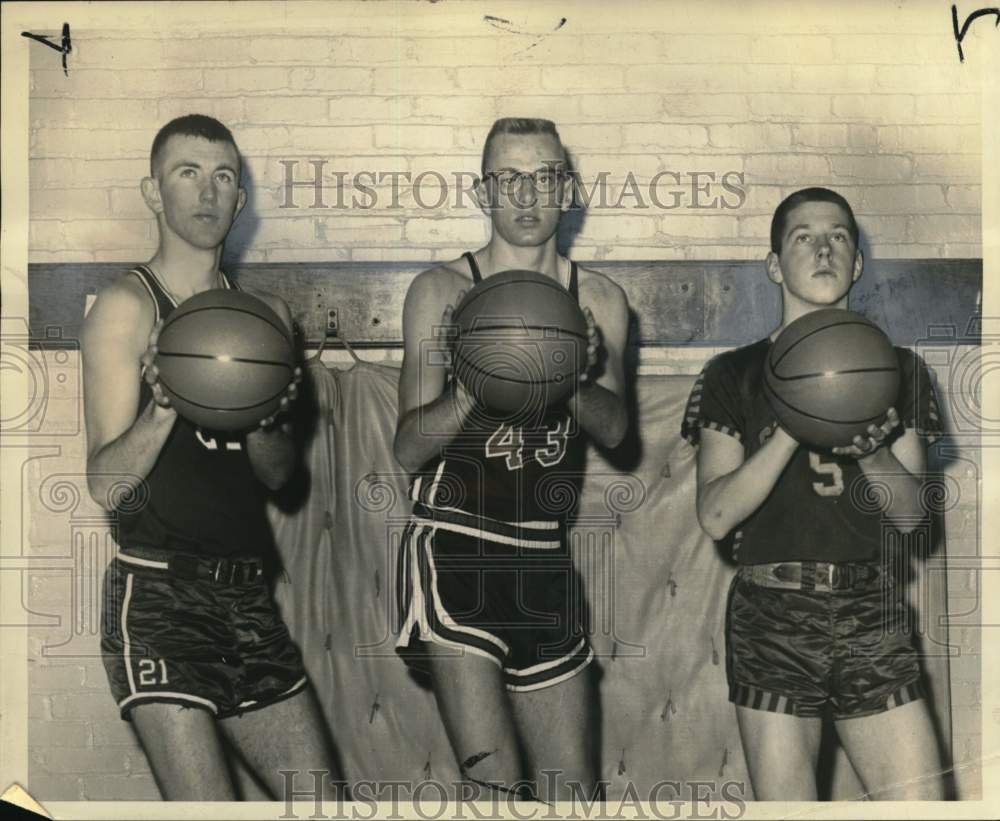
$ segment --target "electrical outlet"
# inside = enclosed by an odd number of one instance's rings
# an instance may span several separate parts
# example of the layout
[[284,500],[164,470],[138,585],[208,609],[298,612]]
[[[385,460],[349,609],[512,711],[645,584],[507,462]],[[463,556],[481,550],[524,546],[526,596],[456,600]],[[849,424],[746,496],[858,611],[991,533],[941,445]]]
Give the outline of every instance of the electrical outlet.
[[327,336],[339,336],[339,319],[338,310],[335,308],[331,308],[327,310],[327,315],[326,332]]

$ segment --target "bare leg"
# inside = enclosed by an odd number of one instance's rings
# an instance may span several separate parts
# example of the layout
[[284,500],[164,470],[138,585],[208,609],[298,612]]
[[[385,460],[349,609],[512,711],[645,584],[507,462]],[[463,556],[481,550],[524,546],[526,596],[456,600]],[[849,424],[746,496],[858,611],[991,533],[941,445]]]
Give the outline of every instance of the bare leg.
[[816,718],[803,718],[738,706],[736,710],[742,742],[755,797],[759,801],[814,801],[817,797],[816,771],[823,720]]
[[[321,781],[325,786],[321,795],[332,800],[334,793],[330,788],[331,782],[340,780],[341,776],[328,740],[323,718],[311,687],[294,696],[261,709],[224,719],[219,722],[221,731],[266,787],[274,799],[285,801],[287,789],[308,793]],[[314,779],[310,771],[322,771]],[[292,772],[291,776],[281,776],[281,771]]]
[[161,793],[166,800],[196,801],[235,800],[237,796],[226,761],[225,751],[218,733],[214,716],[205,710],[167,703],[148,703],[135,706],[131,712],[132,721]]
[[[537,785],[537,796],[544,801],[571,800],[579,789],[589,801],[595,786],[595,765],[593,745],[596,718],[593,708],[593,687],[591,671],[588,667],[568,680],[544,689],[511,693],[510,699],[525,748],[529,773]],[[547,777],[542,770],[551,771]]]
[[837,721],[835,725],[842,744],[870,797],[882,800],[943,800],[943,785],[938,745],[925,700],[921,699],[876,715]]
[[492,661],[467,651],[460,655],[460,651],[428,643],[426,648],[430,657],[429,664],[436,699],[448,737],[460,766],[463,777],[488,789],[509,789],[522,778],[518,743],[513,724],[513,716],[500,669]]

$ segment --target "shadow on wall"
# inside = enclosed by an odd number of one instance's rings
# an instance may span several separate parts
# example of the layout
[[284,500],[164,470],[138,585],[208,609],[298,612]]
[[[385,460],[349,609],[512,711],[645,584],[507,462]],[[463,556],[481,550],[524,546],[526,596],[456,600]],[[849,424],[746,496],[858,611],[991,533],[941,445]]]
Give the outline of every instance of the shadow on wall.
[[241,156],[241,183],[247,193],[247,201],[245,207],[236,220],[230,232],[223,251],[222,264],[223,270],[232,270],[244,262],[246,254],[261,223],[257,207],[257,194],[252,172],[246,160]]

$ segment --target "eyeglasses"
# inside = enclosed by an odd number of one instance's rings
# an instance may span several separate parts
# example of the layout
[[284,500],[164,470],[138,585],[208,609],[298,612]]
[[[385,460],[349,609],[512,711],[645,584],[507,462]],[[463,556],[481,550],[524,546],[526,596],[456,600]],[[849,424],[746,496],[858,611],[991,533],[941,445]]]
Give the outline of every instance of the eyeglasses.
[[552,193],[567,175],[563,170],[555,168],[542,168],[532,172],[526,172],[508,169],[504,170],[487,172],[483,178],[493,178],[496,182],[501,193],[510,194],[520,189],[522,180],[527,179],[531,181],[533,189],[539,193]]

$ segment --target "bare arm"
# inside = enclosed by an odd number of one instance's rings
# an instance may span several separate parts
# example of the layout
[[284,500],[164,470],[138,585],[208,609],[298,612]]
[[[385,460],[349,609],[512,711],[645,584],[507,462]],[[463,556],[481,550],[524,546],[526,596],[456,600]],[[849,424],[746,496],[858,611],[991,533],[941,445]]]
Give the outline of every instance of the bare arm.
[[697,471],[697,507],[699,522],[705,532],[717,541],[723,539],[732,529],[755,511],[767,498],[798,447],[798,442],[778,426],[765,444],[745,462],[743,445],[732,436],[709,428],[701,428]]
[[450,347],[450,341],[434,335],[434,331],[450,325],[453,305],[447,301],[451,282],[447,276],[436,269],[420,274],[412,283],[406,297],[403,315],[404,355],[399,384],[398,419],[393,451],[399,464],[412,474],[452,441],[459,432],[472,407],[471,399],[457,380],[452,380],[450,389],[445,390],[448,367],[428,360],[433,349],[439,357]]
[[[624,355],[628,325],[628,305],[623,291],[616,285],[606,280],[598,309],[599,320],[588,307],[584,308],[590,338],[588,349],[588,371],[582,375],[579,387],[569,402],[569,409],[584,430],[601,445],[612,448],[620,444],[627,430],[628,418],[624,400]],[[591,379],[588,372],[596,357],[596,350],[602,343],[606,353],[604,368],[596,380]]]
[[154,399],[139,409],[140,377],[142,361],[151,363],[155,350],[154,314],[147,295],[124,279],[100,293],[84,323],[81,342],[87,451],[88,488],[93,499],[106,510],[111,510],[122,496],[139,487],[154,466],[176,420],[176,413],[157,386],[153,385]]
[[[277,419],[273,416],[261,421],[260,427],[246,434],[246,442],[248,455],[253,472],[262,483],[272,491],[281,488],[290,478],[294,470],[296,457],[292,426],[287,419]],[[257,293],[256,295],[272,307],[292,334],[292,319],[287,304],[276,295]],[[278,413],[283,415],[297,395],[297,383],[301,376],[301,370],[296,367],[296,374]]]
[[869,480],[882,486],[886,492],[874,495],[882,504],[882,511],[903,532],[911,531],[926,513],[920,499],[923,480],[926,469],[926,445],[915,429],[907,429],[887,448],[884,442],[900,421],[895,408],[889,408],[887,420],[881,427],[873,425],[868,428],[868,437],[856,436],[852,446],[832,449],[836,453],[857,458],[859,466]]

